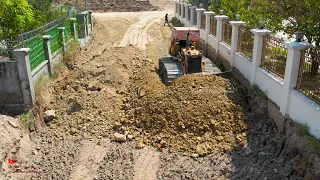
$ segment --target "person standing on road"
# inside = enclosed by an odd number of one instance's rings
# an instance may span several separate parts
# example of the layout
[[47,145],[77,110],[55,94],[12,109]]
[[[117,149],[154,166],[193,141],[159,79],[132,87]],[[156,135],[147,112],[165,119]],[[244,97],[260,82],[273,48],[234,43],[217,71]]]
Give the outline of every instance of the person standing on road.
[[165,20],[164,25],[164,27],[167,22],[168,26],[170,26],[168,20],[168,12],[165,16]]

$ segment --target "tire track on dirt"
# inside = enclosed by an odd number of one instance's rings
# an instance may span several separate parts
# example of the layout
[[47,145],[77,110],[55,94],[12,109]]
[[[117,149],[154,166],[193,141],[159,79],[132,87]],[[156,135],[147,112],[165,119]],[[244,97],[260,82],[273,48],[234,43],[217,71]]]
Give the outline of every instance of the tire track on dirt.
[[159,157],[160,159],[160,153],[152,149],[146,148],[143,149],[137,152],[137,155],[135,160],[134,169],[134,180],[155,180],[157,179],[157,175],[156,174],[159,168],[160,162]]
[[140,19],[140,21],[132,25],[127,31],[124,36],[119,45],[121,47],[125,47],[131,45],[132,45],[141,49],[142,50],[146,50],[146,45],[149,43],[150,39],[148,36],[148,32],[151,26],[156,22],[160,20],[160,18],[154,18],[152,19],[144,17]]

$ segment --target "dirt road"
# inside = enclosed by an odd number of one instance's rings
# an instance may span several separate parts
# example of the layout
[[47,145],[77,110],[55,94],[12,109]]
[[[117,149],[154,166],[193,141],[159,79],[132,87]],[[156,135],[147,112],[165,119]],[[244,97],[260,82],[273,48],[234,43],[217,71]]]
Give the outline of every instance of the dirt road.
[[[96,19],[96,25],[93,32],[93,38],[89,45],[71,59],[72,69],[60,68],[57,78],[50,81],[39,89],[38,102],[44,110],[54,110],[57,118],[41,131],[30,133],[31,142],[27,145],[31,148],[24,148],[23,140],[19,141],[16,146],[21,147],[18,153],[9,153],[2,163],[2,169],[0,179],[16,179],[21,178],[44,179],[135,179],[139,180],[168,179],[301,179],[294,170],[299,162],[294,161],[295,155],[281,153],[283,149],[283,141],[275,136],[276,132],[275,127],[269,120],[261,121],[255,121],[255,117],[249,122],[251,129],[247,142],[243,148],[237,151],[218,151],[202,158],[195,158],[179,153],[160,152],[152,147],[136,148],[136,142],[132,141],[121,143],[110,141],[121,120],[125,115],[122,110],[126,108],[128,89],[135,81],[131,79],[134,75],[141,74],[139,82],[153,88],[164,88],[154,70],[157,64],[157,59],[161,56],[166,55],[170,37],[170,28],[163,25],[163,18],[166,12],[161,11],[157,12],[121,13],[114,13],[92,14]],[[6,159],[12,157],[19,163],[28,162],[42,170],[40,174],[18,174],[8,172]],[[19,135],[13,135],[19,139],[21,129],[16,129]],[[27,159],[26,155],[22,158],[19,154],[28,154]],[[126,129],[121,130],[126,133]]]

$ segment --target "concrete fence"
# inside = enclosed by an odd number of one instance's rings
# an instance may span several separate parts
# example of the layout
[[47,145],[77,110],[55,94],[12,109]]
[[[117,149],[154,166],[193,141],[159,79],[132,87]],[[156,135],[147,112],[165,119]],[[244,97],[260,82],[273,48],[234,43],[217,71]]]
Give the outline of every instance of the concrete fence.
[[[195,7],[190,4],[182,3],[178,1],[174,1],[174,16],[182,22],[186,26],[192,26],[200,29],[201,47],[205,50],[206,56],[216,62],[222,63],[224,68],[241,74],[242,78],[238,78],[247,89],[256,84],[279,109],[279,113],[284,117],[289,117],[295,121],[309,126],[311,134],[320,139],[320,105],[296,89],[302,51],[311,47],[310,43],[294,41],[284,43],[287,50],[284,78],[280,78],[261,66],[261,61],[263,52],[264,36],[270,35],[271,31],[259,28],[250,30],[254,39],[251,59],[245,56],[237,51],[238,46],[239,28],[247,23],[240,21],[231,21],[227,22],[232,26],[231,45],[222,41],[223,27],[224,20],[229,18],[221,12],[216,16],[214,12],[206,11],[203,9]],[[212,16],[216,19],[215,33],[209,33],[212,31],[210,22]],[[204,12],[205,17],[205,30],[201,29],[201,16]],[[284,118],[277,125],[279,129],[284,122]],[[197,23],[194,23],[196,17]],[[189,14],[189,8],[191,13]]]
[[[59,35],[62,40],[62,49],[54,53],[51,52],[51,45],[50,41],[51,37],[50,35],[46,35],[42,36],[44,53],[45,55],[45,60],[39,65],[35,69],[31,70],[30,60],[29,56],[30,48],[26,48],[16,49],[13,52],[15,59],[0,59],[0,106],[9,107],[30,107],[34,104],[35,100],[35,92],[34,90],[35,82],[42,76],[52,75],[54,73],[56,65],[60,63],[63,59],[63,53],[69,49],[69,45],[66,40],[65,31],[65,27],[59,27]],[[92,20],[87,19],[92,17],[90,16],[91,12],[83,12],[79,13],[77,18],[70,18],[72,25],[71,24],[72,39],[78,39],[82,44],[86,44],[89,40],[92,29]],[[80,29],[78,31],[77,28],[76,21],[78,21]],[[77,32],[81,31],[80,32],[80,37],[78,38]]]

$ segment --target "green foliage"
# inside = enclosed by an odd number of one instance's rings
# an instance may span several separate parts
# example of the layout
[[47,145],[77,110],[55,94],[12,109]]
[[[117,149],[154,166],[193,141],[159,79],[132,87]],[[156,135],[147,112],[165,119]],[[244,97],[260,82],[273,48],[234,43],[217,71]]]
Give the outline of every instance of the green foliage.
[[205,9],[206,9],[210,6],[211,2],[210,0],[189,0],[189,4],[190,2],[191,4],[197,6],[198,8],[200,4],[203,4]]
[[[303,32],[307,38],[310,43],[315,42],[318,47],[320,44],[320,25],[319,21],[320,17],[320,0],[253,0],[255,1],[247,0],[211,0],[211,4],[210,6],[214,12],[219,13],[219,10],[223,9],[226,15],[230,16],[230,19],[234,19],[236,14],[241,14],[241,20],[247,22],[247,25],[253,28],[258,27],[258,22],[262,20],[266,22],[266,27],[274,32],[283,31],[288,34],[292,35],[299,30]],[[282,25],[284,20],[288,21],[288,24]],[[199,2],[194,0],[190,2]]]
[[18,35],[20,31],[24,31],[30,29],[30,25],[34,20],[34,14],[32,10],[32,7],[28,4],[26,0],[1,0],[0,3],[0,25],[1,29],[0,34],[0,39],[13,39]]
[[74,39],[72,39],[68,44],[69,49],[65,52],[64,53],[64,60],[69,61],[71,60],[75,52],[79,49],[80,45],[80,42],[78,40]]
[[[32,6],[33,12],[34,10],[35,21],[32,22],[32,27],[35,28],[60,18],[61,17],[65,16],[68,11],[67,12],[63,11],[58,10],[60,9],[55,9],[51,8],[52,0],[28,0],[28,3]],[[65,7],[67,7],[66,5]]]

